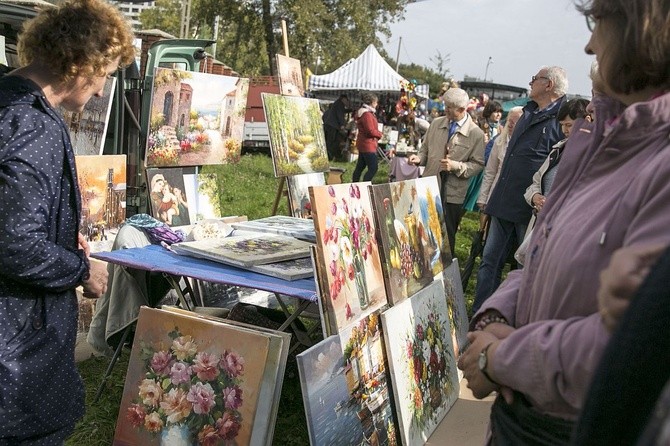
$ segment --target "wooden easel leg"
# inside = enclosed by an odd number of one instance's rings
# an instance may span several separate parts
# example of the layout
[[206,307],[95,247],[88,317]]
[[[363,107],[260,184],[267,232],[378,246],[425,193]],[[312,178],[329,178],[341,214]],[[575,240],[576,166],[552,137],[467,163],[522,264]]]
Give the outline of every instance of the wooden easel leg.
[[277,209],[281,198],[284,194],[284,190],[285,182],[286,182],[285,177],[281,177],[279,182],[277,191],[275,199],[273,205],[271,214],[272,216],[276,215]]

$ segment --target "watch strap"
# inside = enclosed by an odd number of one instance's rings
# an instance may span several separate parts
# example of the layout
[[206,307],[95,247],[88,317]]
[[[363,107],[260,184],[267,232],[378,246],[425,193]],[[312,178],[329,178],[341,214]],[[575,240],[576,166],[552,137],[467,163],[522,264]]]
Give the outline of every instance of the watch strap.
[[[489,367],[488,366],[488,356],[487,358],[486,365],[487,366],[483,368],[480,368],[481,373],[485,376],[486,379],[495,384],[499,384],[497,382],[493,380],[486,370],[486,367]],[[480,353],[486,356],[489,348],[490,348],[493,343],[494,342],[492,342],[487,345],[484,348]]]

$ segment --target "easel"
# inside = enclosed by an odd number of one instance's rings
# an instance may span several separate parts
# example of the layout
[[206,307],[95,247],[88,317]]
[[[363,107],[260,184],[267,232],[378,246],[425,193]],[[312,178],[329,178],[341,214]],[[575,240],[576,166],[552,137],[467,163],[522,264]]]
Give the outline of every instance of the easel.
[[[279,182],[277,191],[273,205],[271,214],[272,216],[276,215],[279,203],[282,196],[286,197],[288,202],[288,206],[290,209],[290,201],[288,198],[288,190],[284,188],[286,187],[286,181],[285,177],[281,177]],[[283,18],[281,21],[282,33],[282,39],[284,52],[285,56],[289,57],[289,51],[287,35],[287,29],[286,22]]]

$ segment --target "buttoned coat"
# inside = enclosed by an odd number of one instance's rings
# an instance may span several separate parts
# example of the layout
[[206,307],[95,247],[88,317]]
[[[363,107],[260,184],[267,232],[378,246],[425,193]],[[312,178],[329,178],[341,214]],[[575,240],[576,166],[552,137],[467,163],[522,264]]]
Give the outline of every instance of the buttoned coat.
[[[441,117],[433,120],[426,134],[419,154],[420,160],[420,165],[425,166],[423,177],[440,174],[440,160],[444,159],[448,149],[449,158],[454,166],[446,176],[446,185],[442,184],[442,192],[446,191],[446,202],[452,204],[463,204],[468,187],[468,179],[484,169],[484,133],[469,115],[463,125],[449,139],[449,131],[450,123],[448,117]],[[445,201],[445,195],[441,198]]]
[[0,395],[0,442],[9,437],[19,441],[70,428],[83,414],[83,386],[75,366],[74,355],[77,326],[78,304],[74,289],[89,270],[84,252],[78,248],[77,237],[81,204],[75,168],[74,154],[67,129],[59,113],[50,106],[39,87],[31,81],[15,76],[0,78]]

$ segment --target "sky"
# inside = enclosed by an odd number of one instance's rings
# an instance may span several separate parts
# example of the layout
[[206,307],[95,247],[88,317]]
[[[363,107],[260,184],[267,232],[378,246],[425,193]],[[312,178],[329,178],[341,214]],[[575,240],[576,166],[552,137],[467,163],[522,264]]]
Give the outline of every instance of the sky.
[[[456,80],[463,80],[464,75],[477,77],[498,83],[528,88],[528,83],[542,65],[557,65],[566,69],[569,82],[568,93],[591,97],[591,82],[588,75],[593,57],[586,54],[584,48],[590,37],[584,18],[575,8],[572,0],[420,0],[407,6],[404,20],[390,25],[392,36],[387,40],[383,36],[384,48],[394,62],[399,52],[399,62],[403,64],[415,63],[435,69],[436,65],[431,61],[439,53],[449,59],[445,65]],[[486,70],[489,57],[491,62]]]

